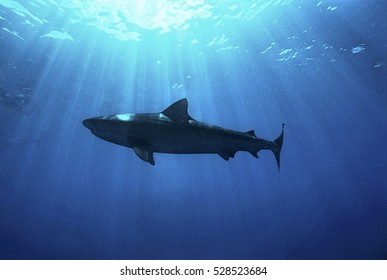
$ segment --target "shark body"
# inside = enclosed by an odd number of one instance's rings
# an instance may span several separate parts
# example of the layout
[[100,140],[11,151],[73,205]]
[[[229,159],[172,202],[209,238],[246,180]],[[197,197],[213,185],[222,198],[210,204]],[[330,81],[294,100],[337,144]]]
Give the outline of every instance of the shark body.
[[257,138],[254,131],[242,132],[232,130],[196,121],[188,113],[188,103],[187,99],[182,99],[170,105],[167,109],[159,113],[147,113],[125,114],[112,115],[92,118],[84,120],[83,123],[94,135],[109,142],[128,147],[133,149],[137,156],[146,162],[155,165],[153,153],[190,154],[217,154],[225,160],[233,158],[238,151],[247,151],[257,158],[257,153],[261,150],[267,149],[272,151],[277,161],[278,168],[280,168],[280,156],[283,140],[283,132],[284,124],[282,124],[282,130],[280,135],[275,141],[268,141],[263,139]]

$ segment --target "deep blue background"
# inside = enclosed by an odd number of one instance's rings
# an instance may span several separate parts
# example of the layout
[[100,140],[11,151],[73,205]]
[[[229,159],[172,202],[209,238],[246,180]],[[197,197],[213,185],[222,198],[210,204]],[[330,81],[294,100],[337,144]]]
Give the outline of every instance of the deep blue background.
[[[164,34],[153,31],[143,31],[143,41],[121,42],[91,27],[76,25],[65,26],[75,41],[40,38],[42,34],[65,25],[66,15],[47,14],[52,23],[36,28],[20,23],[20,17],[0,4],[0,26],[17,32],[24,40],[0,29],[0,259],[387,259],[387,116],[386,49],[387,45],[386,2],[375,1],[329,1],[339,7],[333,11],[327,10],[328,2],[316,7],[317,1],[294,1],[287,5],[270,7],[262,16],[250,21],[227,21],[223,27],[236,49],[218,50],[204,44],[189,44],[191,31],[174,31]],[[99,115],[133,112],[158,112],[182,97],[188,97],[190,115],[199,120],[242,131],[255,130],[258,137],[273,140],[279,135],[282,122],[286,122],[281,172],[277,171],[274,156],[269,152],[262,151],[258,160],[247,153],[239,153],[228,162],[215,155],[175,155],[155,154],[155,168],[141,161],[131,150],[105,142],[93,136],[81,123],[83,119]],[[199,27],[209,22],[198,22],[195,36],[201,43],[221,34],[215,29],[201,33]],[[282,60],[281,51],[288,48],[298,52],[294,58]],[[356,46],[365,47],[362,52],[351,51]],[[264,52],[274,42],[274,47]]]

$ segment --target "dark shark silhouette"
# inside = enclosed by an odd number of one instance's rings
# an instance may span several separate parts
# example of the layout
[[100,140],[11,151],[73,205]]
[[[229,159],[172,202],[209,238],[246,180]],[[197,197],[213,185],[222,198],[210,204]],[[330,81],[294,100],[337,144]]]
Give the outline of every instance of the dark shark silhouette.
[[260,150],[267,149],[272,151],[277,161],[278,169],[280,168],[280,154],[283,141],[283,132],[284,124],[282,124],[282,130],[280,135],[275,141],[269,141],[257,138],[253,130],[246,132],[240,132],[196,121],[188,113],[188,103],[187,99],[181,99],[170,106],[160,113],[119,114],[100,117],[96,117],[84,120],[83,123],[94,135],[109,142],[128,147],[133,148],[138,157],[154,166],[155,164],[153,153],[192,154],[217,154],[225,160],[229,160],[239,151],[247,151],[257,158],[257,154]]

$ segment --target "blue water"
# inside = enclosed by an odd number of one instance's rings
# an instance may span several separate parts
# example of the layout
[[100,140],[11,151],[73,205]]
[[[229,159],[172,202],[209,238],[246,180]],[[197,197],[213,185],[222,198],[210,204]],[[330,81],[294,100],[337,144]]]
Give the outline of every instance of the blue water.
[[[384,0],[322,1],[283,0],[269,1],[176,1],[155,1],[147,6],[118,0],[112,7],[109,1],[26,1],[0,0],[0,259],[387,259],[387,88],[386,77],[387,31],[387,4]],[[244,151],[227,161],[216,155],[187,155],[155,154],[155,167],[140,160],[131,149],[109,143],[95,137],[82,124],[83,119],[101,115],[135,112],[160,112],[175,101],[187,97],[189,102],[189,113],[194,119],[241,131],[255,130],[258,137],[273,140],[279,135],[282,123],[286,123],[280,173],[271,151],[261,151],[259,160]]]

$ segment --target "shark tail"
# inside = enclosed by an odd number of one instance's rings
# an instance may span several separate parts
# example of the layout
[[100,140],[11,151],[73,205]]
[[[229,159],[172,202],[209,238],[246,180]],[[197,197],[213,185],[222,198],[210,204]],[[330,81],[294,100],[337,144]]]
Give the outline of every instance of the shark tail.
[[277,164],[278,168],[279,171],[280,169],[280,154],[282,147],[283,142],[284,126],[286,124],[282,124],[282,130],[280,135],[277,139],[273,141],[273,145],[271,149],[276,159]]

